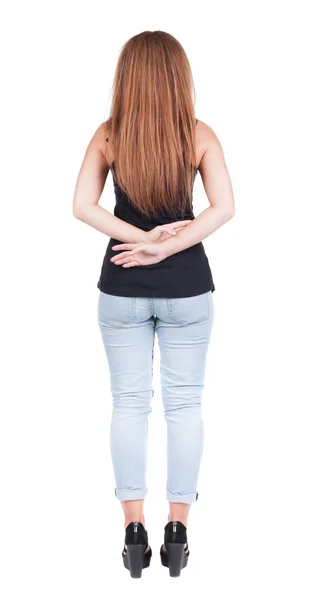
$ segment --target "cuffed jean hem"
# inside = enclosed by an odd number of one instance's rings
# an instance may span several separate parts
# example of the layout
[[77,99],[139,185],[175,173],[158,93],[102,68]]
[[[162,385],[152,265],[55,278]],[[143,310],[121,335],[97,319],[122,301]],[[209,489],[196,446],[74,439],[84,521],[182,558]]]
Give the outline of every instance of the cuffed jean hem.
[[185,503],[190,504],[194,502],[198,499],[198,492],[189,494],[175,494],[171,493],[167,488],[167,500],[170,502]]
[[125,488],[114,488],[115,495],[120,501],[133,500],[138,500],[143,499],[147,496],[148,488],[127,489]]

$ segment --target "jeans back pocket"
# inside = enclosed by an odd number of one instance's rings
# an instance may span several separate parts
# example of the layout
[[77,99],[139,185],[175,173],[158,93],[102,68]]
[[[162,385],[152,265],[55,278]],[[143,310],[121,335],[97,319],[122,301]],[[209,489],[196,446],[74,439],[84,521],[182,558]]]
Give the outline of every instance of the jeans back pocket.
[[113,295],[100,291],[98,302],[98,315],[99,325],[117,328],[123,327],[134,321],[136,317],[136,297],[131,297],[119,296]]
[[210,291],[190,297],[174,298],[168,298],[167,300],[169,316],[170,321],[185,325],[195,323],[200,323],[209,320],[213,315],[213,303],[212,292]]

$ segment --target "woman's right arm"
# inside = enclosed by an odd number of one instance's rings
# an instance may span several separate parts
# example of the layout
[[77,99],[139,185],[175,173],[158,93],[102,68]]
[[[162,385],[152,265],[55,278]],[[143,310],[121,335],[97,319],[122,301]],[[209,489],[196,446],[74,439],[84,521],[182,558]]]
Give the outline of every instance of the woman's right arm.
[[87,147],[79,172],[76,183],[73,200],[73,216],[108,236],[126,242],[131,242],[135,243],[149,241],[145,231],[128,223],[117,217],[99,205],[99,201],[104,188],[107,176],[110,169],[107,163],[104,155],[105,133],[102,123],[97,129],[91,139]]

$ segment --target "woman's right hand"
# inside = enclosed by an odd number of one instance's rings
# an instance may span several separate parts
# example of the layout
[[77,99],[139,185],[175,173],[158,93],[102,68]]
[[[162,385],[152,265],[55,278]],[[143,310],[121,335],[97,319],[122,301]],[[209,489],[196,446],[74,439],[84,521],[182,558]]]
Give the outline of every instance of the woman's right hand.
[[146,232],[146,241],[150,243],[154,243],[161,242],[176,234],[176,231],[184,227],[189,224],[193,220],[182,220],[163,225],[156,226],[151,230]]

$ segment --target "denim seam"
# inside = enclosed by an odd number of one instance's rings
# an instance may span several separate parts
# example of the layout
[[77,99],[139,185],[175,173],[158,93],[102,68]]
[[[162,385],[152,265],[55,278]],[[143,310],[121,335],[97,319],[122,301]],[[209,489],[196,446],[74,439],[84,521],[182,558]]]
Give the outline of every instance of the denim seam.
[[131,297],[129,298],[130,302],[130,312],[129,310],[130,317],[130,321],[131,321],[135,320],[136,316],[136,299],[135,297]]

